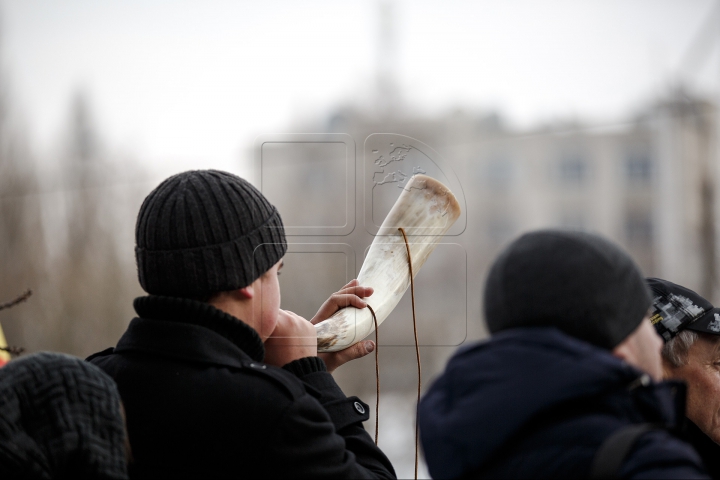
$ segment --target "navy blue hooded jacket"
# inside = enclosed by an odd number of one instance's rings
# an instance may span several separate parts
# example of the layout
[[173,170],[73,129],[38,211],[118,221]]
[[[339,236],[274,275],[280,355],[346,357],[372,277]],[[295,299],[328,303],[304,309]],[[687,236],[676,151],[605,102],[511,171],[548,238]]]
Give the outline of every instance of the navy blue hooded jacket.
[[[519,328],[498,333],[489,340],[461,350],[449,361],[446,370],[432,386],[419,405],[419,417],[422,445],[430,473],[435,478],[477,477],[492,478],[582,478],[587,476],[595,453],[604,440],[621,427],[635,423],[652,423],[672,428],[684,417],[684,385],[677,383],[654,383],[644,374],[603,350],[569,336],[553,328]],[[640,437],[621,466],[620,478],[707,478],[697,452],[666,430],[653,430]]]

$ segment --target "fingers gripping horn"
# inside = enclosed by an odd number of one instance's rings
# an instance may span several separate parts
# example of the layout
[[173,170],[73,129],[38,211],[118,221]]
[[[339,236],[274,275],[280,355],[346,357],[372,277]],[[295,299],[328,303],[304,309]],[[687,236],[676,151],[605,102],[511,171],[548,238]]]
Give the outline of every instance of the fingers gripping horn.
[[[365,299],[375,312],[378,326],[390,315],[410,285],[407,253],[403,237],[398,228],[404,228],[408,236],[414,275],[419,271],[442,237],[460,216],[461,210],[458,201],[449,189],[434,178],[419,174],[410,179],[384,221],[369,250],[358,276],[359,285],[374,288],[374,295]],[[357,343],[374,331],[375,327],[370,309],[345,308],[340,310],[327,320],[315,325],[318,339],[318,352],[331,352],[345,349]]]

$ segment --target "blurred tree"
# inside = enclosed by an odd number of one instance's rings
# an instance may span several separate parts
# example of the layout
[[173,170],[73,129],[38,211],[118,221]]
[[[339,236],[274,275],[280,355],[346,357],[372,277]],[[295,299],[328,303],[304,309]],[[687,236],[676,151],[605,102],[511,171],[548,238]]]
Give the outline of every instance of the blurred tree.
[[[38,166],[30,154],[23,132],[15,125],[8,100],[8,89],[4,75],[0,75],[0,290],[6,298],[16,294],[18,290],[30,287],[35,289],[46,274],[46,253],[41,204],[39,196]],[[2,323],[9,342],[20,345],[27,343],[25,326],[43,316],[40,305],[34,302],[25,308],[13,310],[2,318]]]
[[23,136],[10,120],[6,86],[0,78],[0,291],[8,296],[27,286],[36,292],[35,300],[21,309],[14,309],[1,319],[8,343],[26,347],[28,351],[55,350],[82,356],[115,344],[132,316],[132,297],[139,293],[132,254],[132,231],[136,209],[142,197],[131,185],[117,183],[120,170],[138,173],[133,161],[119,166],[118,156],[106,152],[96,131],[87,96],[80,92],[73,99],[63,143],[57,154],[51,155],[40,165],[30,155]]
[[60,231],[56,237],[61,244],[49,267],[53,309],[52,328],[47,330],[47,336],[42,343],[48,347],[82,356],[115,344],[132,316],[131,300],[136,287],[135,272],[131,262],[123,261],[120,253],[122,246],[119,239],[129,237],[118,232],[134,225],[123,202],[118,199],[117,190],[124,187],[110,183],[118,178],[119,166],[113,156],[104,150],[93,119],[87,96],[80,91],[72,101],[64,151],[59,156],[60,176],[63,180],[62,209],[63,221],[56,225]]

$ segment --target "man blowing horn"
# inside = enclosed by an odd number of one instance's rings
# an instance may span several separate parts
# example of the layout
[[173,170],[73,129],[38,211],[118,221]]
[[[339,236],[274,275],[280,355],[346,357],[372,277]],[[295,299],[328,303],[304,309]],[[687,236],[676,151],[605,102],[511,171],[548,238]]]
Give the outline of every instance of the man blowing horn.
[[[338,365],[371,352],[375,345],[367,340],[340,352],[318,356],[315,330],[311,322],[281,309],[278,276],[287,247],[281,216],[259,191],[246,181],[228,173],[213,170],[183,172],[162,182],[143,202],[136,224],[136,258],[140,284],[149,295],[135,299],[134,306],[138,315],[116,345],[87,359],[105,370],[117,383],[125,408],[134,461],[130,467],[130,478],[346,478],[394,478],[394,469],[361,425],[368,417],[369,407],[354,396],[347,399],[330,374]],[[325,302],[312,322],[322,321],[344,306],[365,308],[364,298],[373,292],[353,281]]]

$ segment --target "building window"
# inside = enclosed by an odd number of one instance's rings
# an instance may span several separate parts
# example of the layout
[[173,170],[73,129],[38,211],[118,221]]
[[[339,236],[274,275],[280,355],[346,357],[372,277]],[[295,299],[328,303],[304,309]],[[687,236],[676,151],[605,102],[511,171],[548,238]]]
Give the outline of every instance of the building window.
[[515,227],[513,221],[507,217],[495,217],[488,220],[486,232],[490,241],[496,244],[502,244],[512,239],[515,234]]
[[630,212],[626,214],[625,223],[625,232],[627,240],[629,244],[641,244],[646,245],[652,243],[654,230],[651,213],[652,212],[647,211],[643,212]]
[[559,177],[562,183],[579,185],[585,183],[589,176],[589,166],[586,160],[581,155],[568,155],[561,158],[559,165]]
[[559,224],[560,228],[568,230],[577,231],[586,231],[588,228],[586,217],[582,212],[575,211],[571,212],[566,211],[562,213],[559,219]]
[[629,154],[628,154],[625,160],[625,169],[626,177],[629,182],[641,184],[646,184],[651,181],[653,174],[653,162],[650,156],[647,152],[634,152]]

